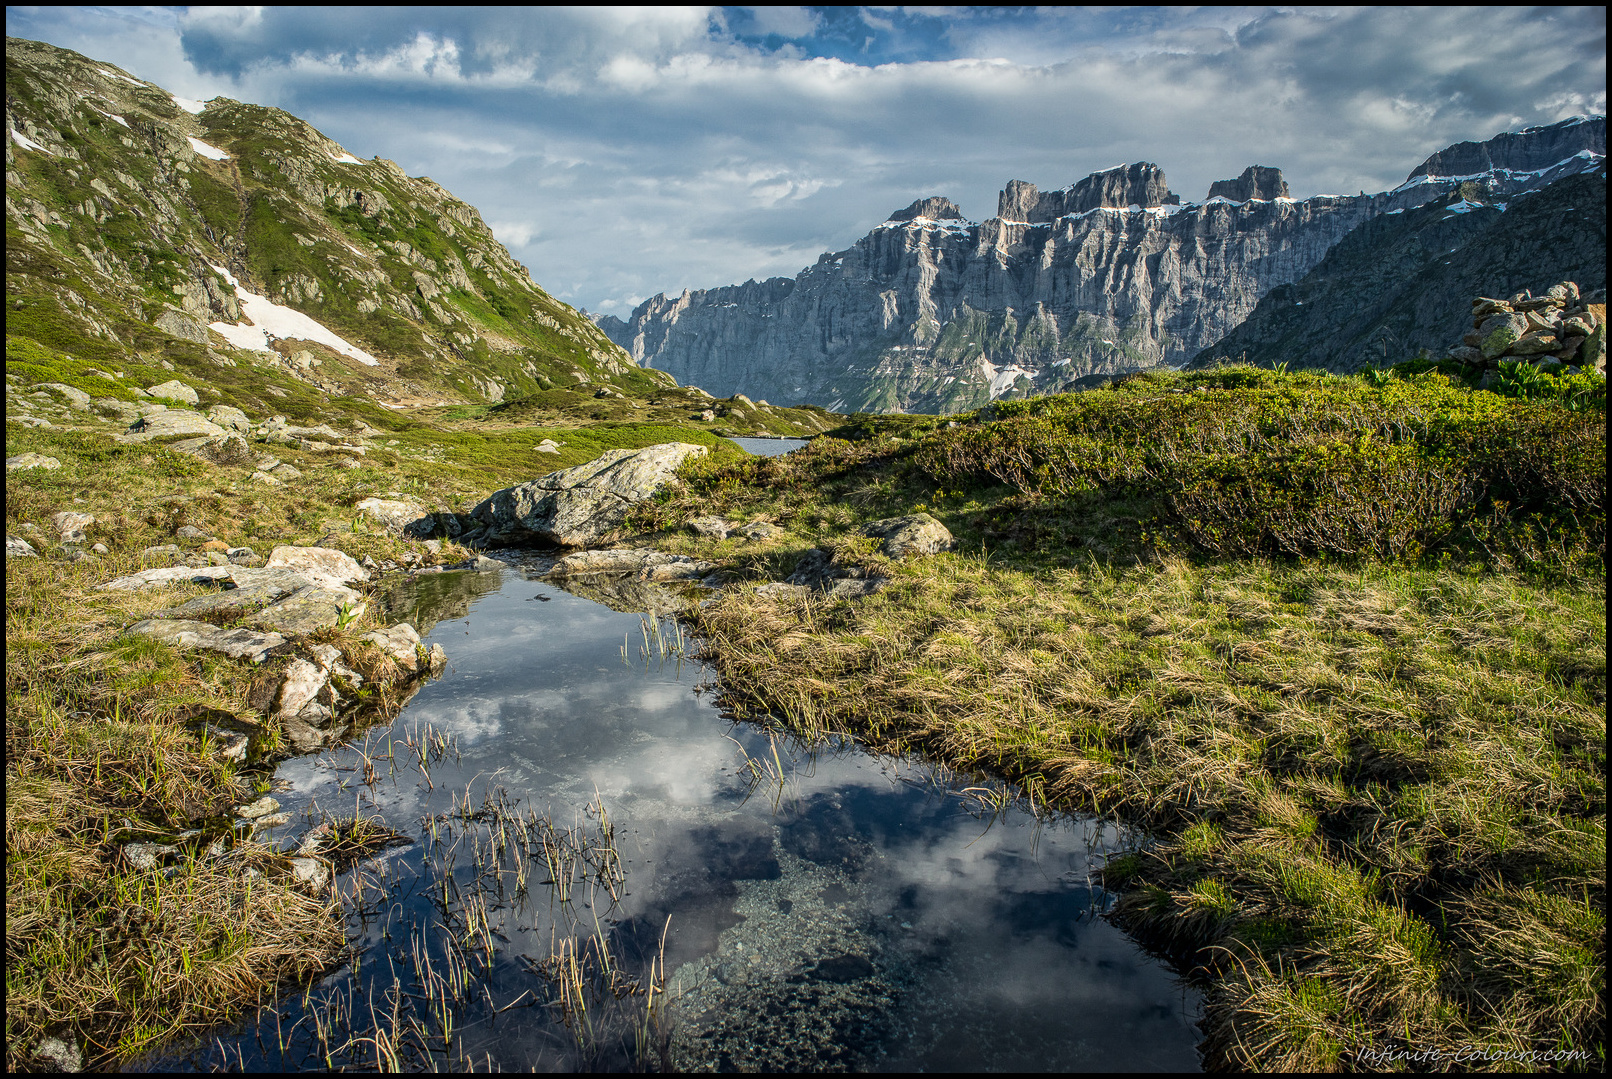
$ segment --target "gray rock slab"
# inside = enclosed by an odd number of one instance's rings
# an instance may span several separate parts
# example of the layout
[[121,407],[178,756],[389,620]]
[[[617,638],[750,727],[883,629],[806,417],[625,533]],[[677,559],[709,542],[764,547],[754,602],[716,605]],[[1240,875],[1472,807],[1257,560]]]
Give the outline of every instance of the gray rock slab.
[[280,584],[268,582],[262,582],[226,590],[212,595],[197,597],[177,607],[153,613],[152,617],[168,619],[195,619],[202,615],[219,610],[238,609],[249,612],[258,610],[291,594],[292,590]]
[[29,452],[7,458],[6,463],[6,471],[24,470],[37,468],[49,470],[55,470],[61,467],[58,459],[33,452]]
[[675,470],[687,457],[706,454],[707,448],[684,443],[667,443],[636,450],[611,450],[588,463],[553,472],[530,482],[498,491],[470,511],[498,541],[532,539],[572,547],[588,547],[619,526],[633,506],[651,496],[673,478]]
[[[345,596],[311,584],[263,608],[249,618],[252,625],[294,636],[303,636],[323,629],[337,626],[341,618],[343,605],[352,602]],[[362,611],[362,606],[355,606],[353,610]]]
[[389,532],[397,534],[423,520],[429,522],[429,511],[419,504],[402,500],[375,498],[368,498],[358,502],[355,508],[360,515]]
[[158,619],[142,620],[130,626],[126,632],[131,635],[149,637],[186,650],[208,650],[257,663],[261,662],[287,641],[280,633],[235,629],[222,629],[205,622],[182,619]]
[[152,397],[163,397],[182,401],[188,404],[194,405],[199,404],[199,395],[195,389],[177,380],[171,380],[164,383],[146,388],[148,392]]
[[224,428],[212,423],[200,414],[185,410],[167,409],[144,416],[138,429],[123,436],[124,440],[137,442],[166,437],[183,436],[221,437],[227,433]]
[[90,406],[91,398],[89,394],[76,388],[60,383],[53,382],[41,384],[39,388],[54,391],[67,399],[71,407],[82,410],[87,410]]
[[250,420],[242,410],[231,406],[221,405],[215,405],[207,411],[206,418],[211,422],[221,427],[243,434],[250,434],[253,425]]
[[230,433],[216,436],[200,436],[170,444],[167,449],[196,456],[212,463],[226,466],[241,467],[251,464],[254,453],[249,444],[237,434]]
[[277,546],[270,552],[265,568],[287,568],[305,577],[314,584],[341,588],[352,582],[364,582],[370,575],[357,561],[343,552],[331,548],[313,547]]
[[[583,575],[630,575],[645,580],[664,579],[669,580],[702,577],[713,568],[714,564],[644,548],[640,549],[613,549],[577,552],[559,559],[549,571],[549,575],[558,578]],[[655,571],[668,571],[657,577]]]
[[6,537],[6,557],[37,557],[37,552],[27,540],[19,537]]
[[240,567],[196,567],[179,566],[152,569],[116,578],[98,586],[100,590],[130,591],[169,586],[179,583],[209,583],[230,577],[232,571]]

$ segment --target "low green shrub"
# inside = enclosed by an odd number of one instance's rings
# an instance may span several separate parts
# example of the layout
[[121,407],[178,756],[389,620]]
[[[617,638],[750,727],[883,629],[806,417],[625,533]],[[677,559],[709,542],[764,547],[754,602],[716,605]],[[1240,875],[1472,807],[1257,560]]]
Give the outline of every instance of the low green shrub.
[[1578,396],[1508,397],[1458,386],[1436,373],[1361,381],[1247,368],[1226,368],[1200,374],[1134,380],[1102,392],[998,403],[968,423],[924,435],[912,452],[912,462],[944,488],[1001,483],[1040,500],[1066,500],[1087,493],[1156,500],[1165,523],[1197,547],[1224,555],[1325,555],[1411,561],[1452,545],[1502,560],[1539,547],[1539,534],[1572,535],[1556,561],[1604,557],[1605,435],[1604,384],[1588,375],[1575,382],[1543,375]]

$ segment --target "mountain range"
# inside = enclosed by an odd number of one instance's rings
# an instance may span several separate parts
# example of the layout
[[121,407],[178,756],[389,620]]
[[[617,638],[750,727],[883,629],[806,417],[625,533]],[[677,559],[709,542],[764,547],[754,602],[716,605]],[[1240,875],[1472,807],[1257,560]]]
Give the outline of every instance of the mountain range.
[[[1250,349],[1233,335],[1270,295],[1294,307],[1284,289],[1344,289],[1335,300],[1360,315],[1350,267],[1362,262],[1375,276],[1374,296],[1403,292],[1427,260],[1399,258],[1388,273],[1365,248],[1366,240],[1400,246],[1446,242],[1424,226],[1481,205],[1450,229],[1469,242],[1490,227],[1511,238],[1494,273],[1434,275],[1422,284],[1455,289],[1438,303],[1467,304],[1475,288],[1541,287],[1572,273],[1592,278],[1585,289],[1604,286],[1604,117],[1574,118],[1432,153],[1391,192],[1293,199],[1279,169],[1254,164],[1236,178],[1214,182],[1201,202],[1184,202],[1170,190],[1160,166],[1144,162],[1103,170],[1054,192],[1014,179],[1000,192],[996,217],[970,223],[947,197],[917,199],[846,250],[827,253],[794,277],[655,296],[639,305],[627,320],[601,316],[596,323],[636,361],[716,393],[815,403],[835,410],[957,412],[997,399],[1077,389],[1119,373]],[[1416,336],[1396,314],[1383,328],[1349,324],[1352,344],[1340,355],[1291,351],[1324,340],[1340,318],[1322,319],[1296,337],[1288,324],[1253,354],[1268,362],[1359,367],[1373,347],[1391,363]],[[1580,213],[1542,234],[1522,223],[1555,203],[1523,199],[1568,178],[1589,175]],[[1368,222],[1374,227],[1316,278],[1308,276]],[[1429,333],[1458,334],[1458,320]],[[1483,243],[1472,243],[1470,257],[1482,261]]]

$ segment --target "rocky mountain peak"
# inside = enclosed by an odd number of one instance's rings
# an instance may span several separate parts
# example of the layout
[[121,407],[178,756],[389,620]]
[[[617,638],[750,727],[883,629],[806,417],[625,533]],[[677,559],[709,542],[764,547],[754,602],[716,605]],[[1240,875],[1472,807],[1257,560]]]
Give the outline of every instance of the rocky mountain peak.
[[1435,153],[1410,173],[1407,183],[1421,177],[1470,177],[1496,170],[1531,172],[1546,169],[1584,150],[1601,157],[1605,155],[1605,116],[1572,117],[1553,125],[1502,133],[1482,142],[1461,142]]
[[1104,207],[1122,209],[1134,205],[1146,208],[1179,204],[1179,198],[1170,193],[1163,171],[1159,166],[1148,162],[1139,162],[1094,173],[1063,190],[1043,193],[1033,184],[1017,180],[1011,180],[1000,194],[997,216],[1005,220],[1034,223],[1051,222],[1060,217]]
[[957,206],[948,198],[937,196],[916,200],[904,209],[891,214],[889,220],[898,222],[909,221],[920,217],[935,220],[964,220],[963,215]]
[[1223,197],[1236,202],[1290,197],[1289,189],[1278,168],[1255,165],[1247,167],[1238,178],[1213,182],[1207,198]]

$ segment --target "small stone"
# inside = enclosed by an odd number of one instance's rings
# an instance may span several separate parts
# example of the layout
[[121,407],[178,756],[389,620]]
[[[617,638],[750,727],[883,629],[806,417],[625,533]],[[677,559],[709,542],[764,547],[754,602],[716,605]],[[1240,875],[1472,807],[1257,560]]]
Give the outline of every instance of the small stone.
[[917,555],[925,555],[952,549],[955,539],[941,522],[926,512],[872,522],[862,529],[863,535],[882,539],[881,549],[886,556],[896,559]]
[[416,670],[419,665],[419,652],[421,640],[416,630],[409,623],[399,623],[391,627],[367,632],[361,639],[375,644],[409,670]]
[[243,732],[229,730],[207,723],[202,729],[202,734],[217,755],[223,759],[241,763],[246,761],[250,746],[250,738]]
[[262,471],[254,471],[250,478],[254,481],[269,486],[284,486],[283,481]]
[[87,538],[85,530],[96,522],[94,515],[65,511],[51,515],[50,524],[67,543],[79,542]]
[[733,527],[726,521],[718,517],[712,516],[705,516],[687,521],[686,527],[697,534],[718,539],[727,539]]
[[281,685],[276,710],[277,714],[283,717],[298,715],[312,702],[326,685],[328,674],[313,664],[299,658],[292,661],[285,670],[285,678]]
[[55,470],[61,467],[58,459],[32,452],[28,452],[8,458],[6,462],[6,472],[38,468],[48,470]]
[[157,868],[161,861],[177,853],[177,847],[167,844],[145,843],[130,843],[124,845],[122,849],[125,858],[138,869],[149,871]]
[[75,1073],[83,1070],[83,1056],[76,1039],[50,1036],[42,1039],[35,1048],[34,1057],[50,1070],[66,1073]]
[[6,542],[6,557],[37,557],[38,553],[26,539],[8,536]]
[[299,479],[303,476],[302,471],[289,464],[283,463],[270,470],[272,475],[282,481],[289,481]]
[[322,860],[314,857],[298,857],[290,860],[289,864],[295,881],[309,891],[317,893],[323,890],[330,881],[331,873],[328,864]]
[[264,796],[249,804],[234,807],[234,812],[239,816],[250,819],[254,819],[268,815],[279,810],[281,804],[271,796]]
[[260,830],[283,826],[291,822],[292,816],[289,812],[280,812],[258,818],[254,823],[254,828]]
[[91,552],[100,555],[104,555],[110,553],[109,548],[104,544],[99,542],[91,546]]
[[176,380],[170,381],[148,388],[149,394],[154,397],[163,397],[181,401],[187,404],[194,405],[199,404],[200,397],[195,390],[187,385]]
[[195,539],[204,540],[212,538],[205,531],[193,525],[185,524],[176,529],[175,535],[182,539]]

